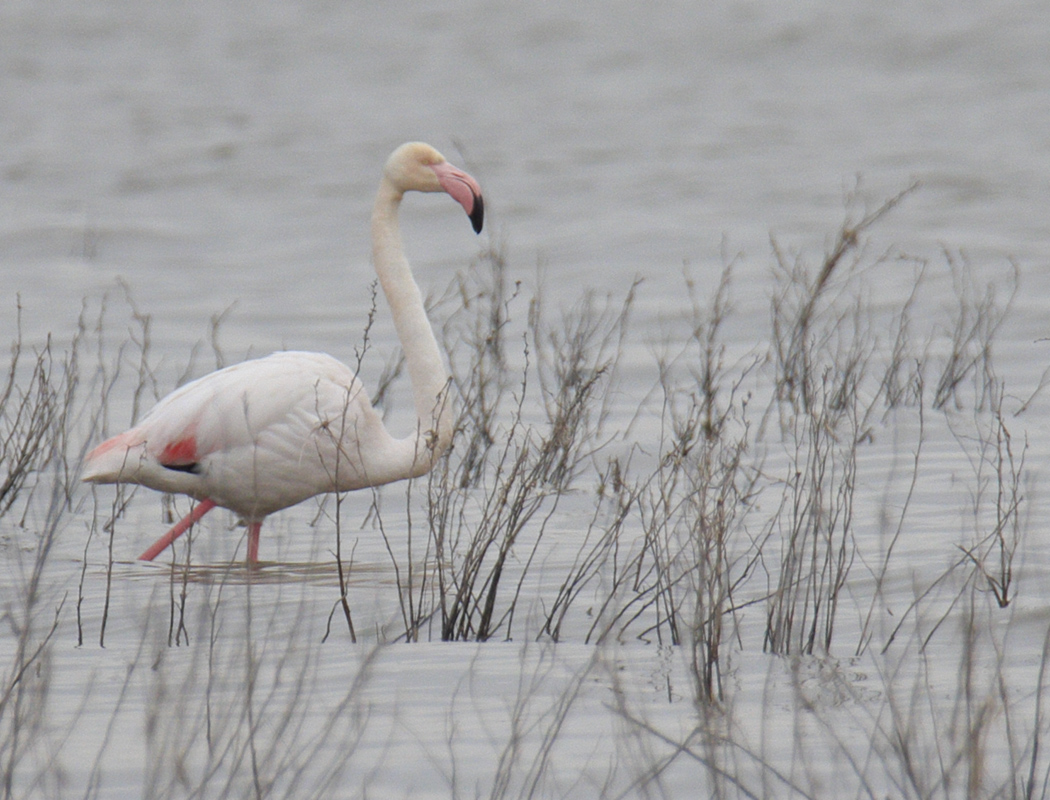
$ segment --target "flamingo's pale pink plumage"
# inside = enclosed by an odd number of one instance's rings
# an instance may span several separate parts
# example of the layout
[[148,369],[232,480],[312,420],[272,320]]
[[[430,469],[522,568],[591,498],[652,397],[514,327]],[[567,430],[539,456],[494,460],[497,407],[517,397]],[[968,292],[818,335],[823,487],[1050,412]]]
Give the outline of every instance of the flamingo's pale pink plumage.
[[220,370],[185,385],[161,400],[137,426],[100,444],[86,456],[82,480],[98,483],[134,482],[160,491],[187,494],[200,501],[189,515],[139,557],[150,561],[210,509],[219,505],[235,512],[248,524],[248,561],[257,561],[259,532],[264,516],[324,492],[352,490],[425,474],[449,445],[452,437],[452,418],[448,400],[448,375],[416,284],[402,249],[397,213],[405,191],[446,192],[463,205],[477,233],[482,229],[483,207],[480,189],[472,177],[451,165],[428,144],[408,143],[395,150],[385,165],[371,216],[374,266],[403,347],[413,392],[417,421],[414,433],[398,440],[387,431],[352,370],[329,355],[306,352],[281,352]]

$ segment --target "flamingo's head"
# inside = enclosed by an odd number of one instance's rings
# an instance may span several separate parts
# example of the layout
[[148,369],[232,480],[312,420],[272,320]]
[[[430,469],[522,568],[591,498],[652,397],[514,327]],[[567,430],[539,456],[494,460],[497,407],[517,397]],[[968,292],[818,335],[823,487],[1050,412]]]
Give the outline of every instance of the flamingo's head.
[[419,142],[412,142],[401,145],[393,152],[386,163],[384,174],[400,191],[446,192],[462,205],[471,221],[474,231],[479,234],[483,226],[484,206],[480,186],[470,175],[447,162],[439,152],[429,145]]

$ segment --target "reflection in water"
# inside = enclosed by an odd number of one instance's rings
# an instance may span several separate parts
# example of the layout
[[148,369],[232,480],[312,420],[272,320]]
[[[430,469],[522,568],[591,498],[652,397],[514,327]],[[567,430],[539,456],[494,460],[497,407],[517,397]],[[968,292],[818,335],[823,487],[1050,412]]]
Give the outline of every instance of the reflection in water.
[[[113,580],[154,582],[168,576],[174,583],[183,581],[211,586],[229,585],[307,584],[321,586],[339,586],[339,570],[334,560],[314,562],[296,562],[292,561],[270,562],[263,560],[253,566],[241,561],[222,564],[190,564],[175,562],[167,564],[147,564],[137,561],[114,562]],[[363,587],[397,586],[397,577],[389,563],[373,563],[354,562],[343,564],[346,583]],[[418,564],[413,571],[421,577],[436,568],[432,563]]]

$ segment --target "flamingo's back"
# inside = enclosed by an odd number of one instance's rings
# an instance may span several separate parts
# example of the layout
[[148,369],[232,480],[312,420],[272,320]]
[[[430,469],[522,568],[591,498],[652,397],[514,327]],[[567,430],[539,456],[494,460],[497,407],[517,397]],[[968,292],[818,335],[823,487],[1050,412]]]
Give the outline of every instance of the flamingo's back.
[[328,355],[302,352],[283,352],[223,369],[189,383],[162,399],[135,428],[103,442],[86,457],[82,480],[100,483],[127,482],[210,500],[253,520],[322,492],[359,488],[402,478],[413,457],[409,440],[395,440],[387,433],[362,386],[348,367]]

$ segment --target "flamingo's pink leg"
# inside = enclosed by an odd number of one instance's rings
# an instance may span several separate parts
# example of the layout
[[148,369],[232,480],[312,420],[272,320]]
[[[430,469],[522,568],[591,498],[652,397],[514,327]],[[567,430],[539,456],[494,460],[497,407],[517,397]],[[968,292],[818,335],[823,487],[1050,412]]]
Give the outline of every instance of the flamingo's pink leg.
[[259,540],[262,522],[249,523],[248,534],[248,562],[255,565],[258,561]]
[[203,500],[197,504],[190,513],[173,527],[140,556],[139,560],[151,561],[216,505],[215,501]]

